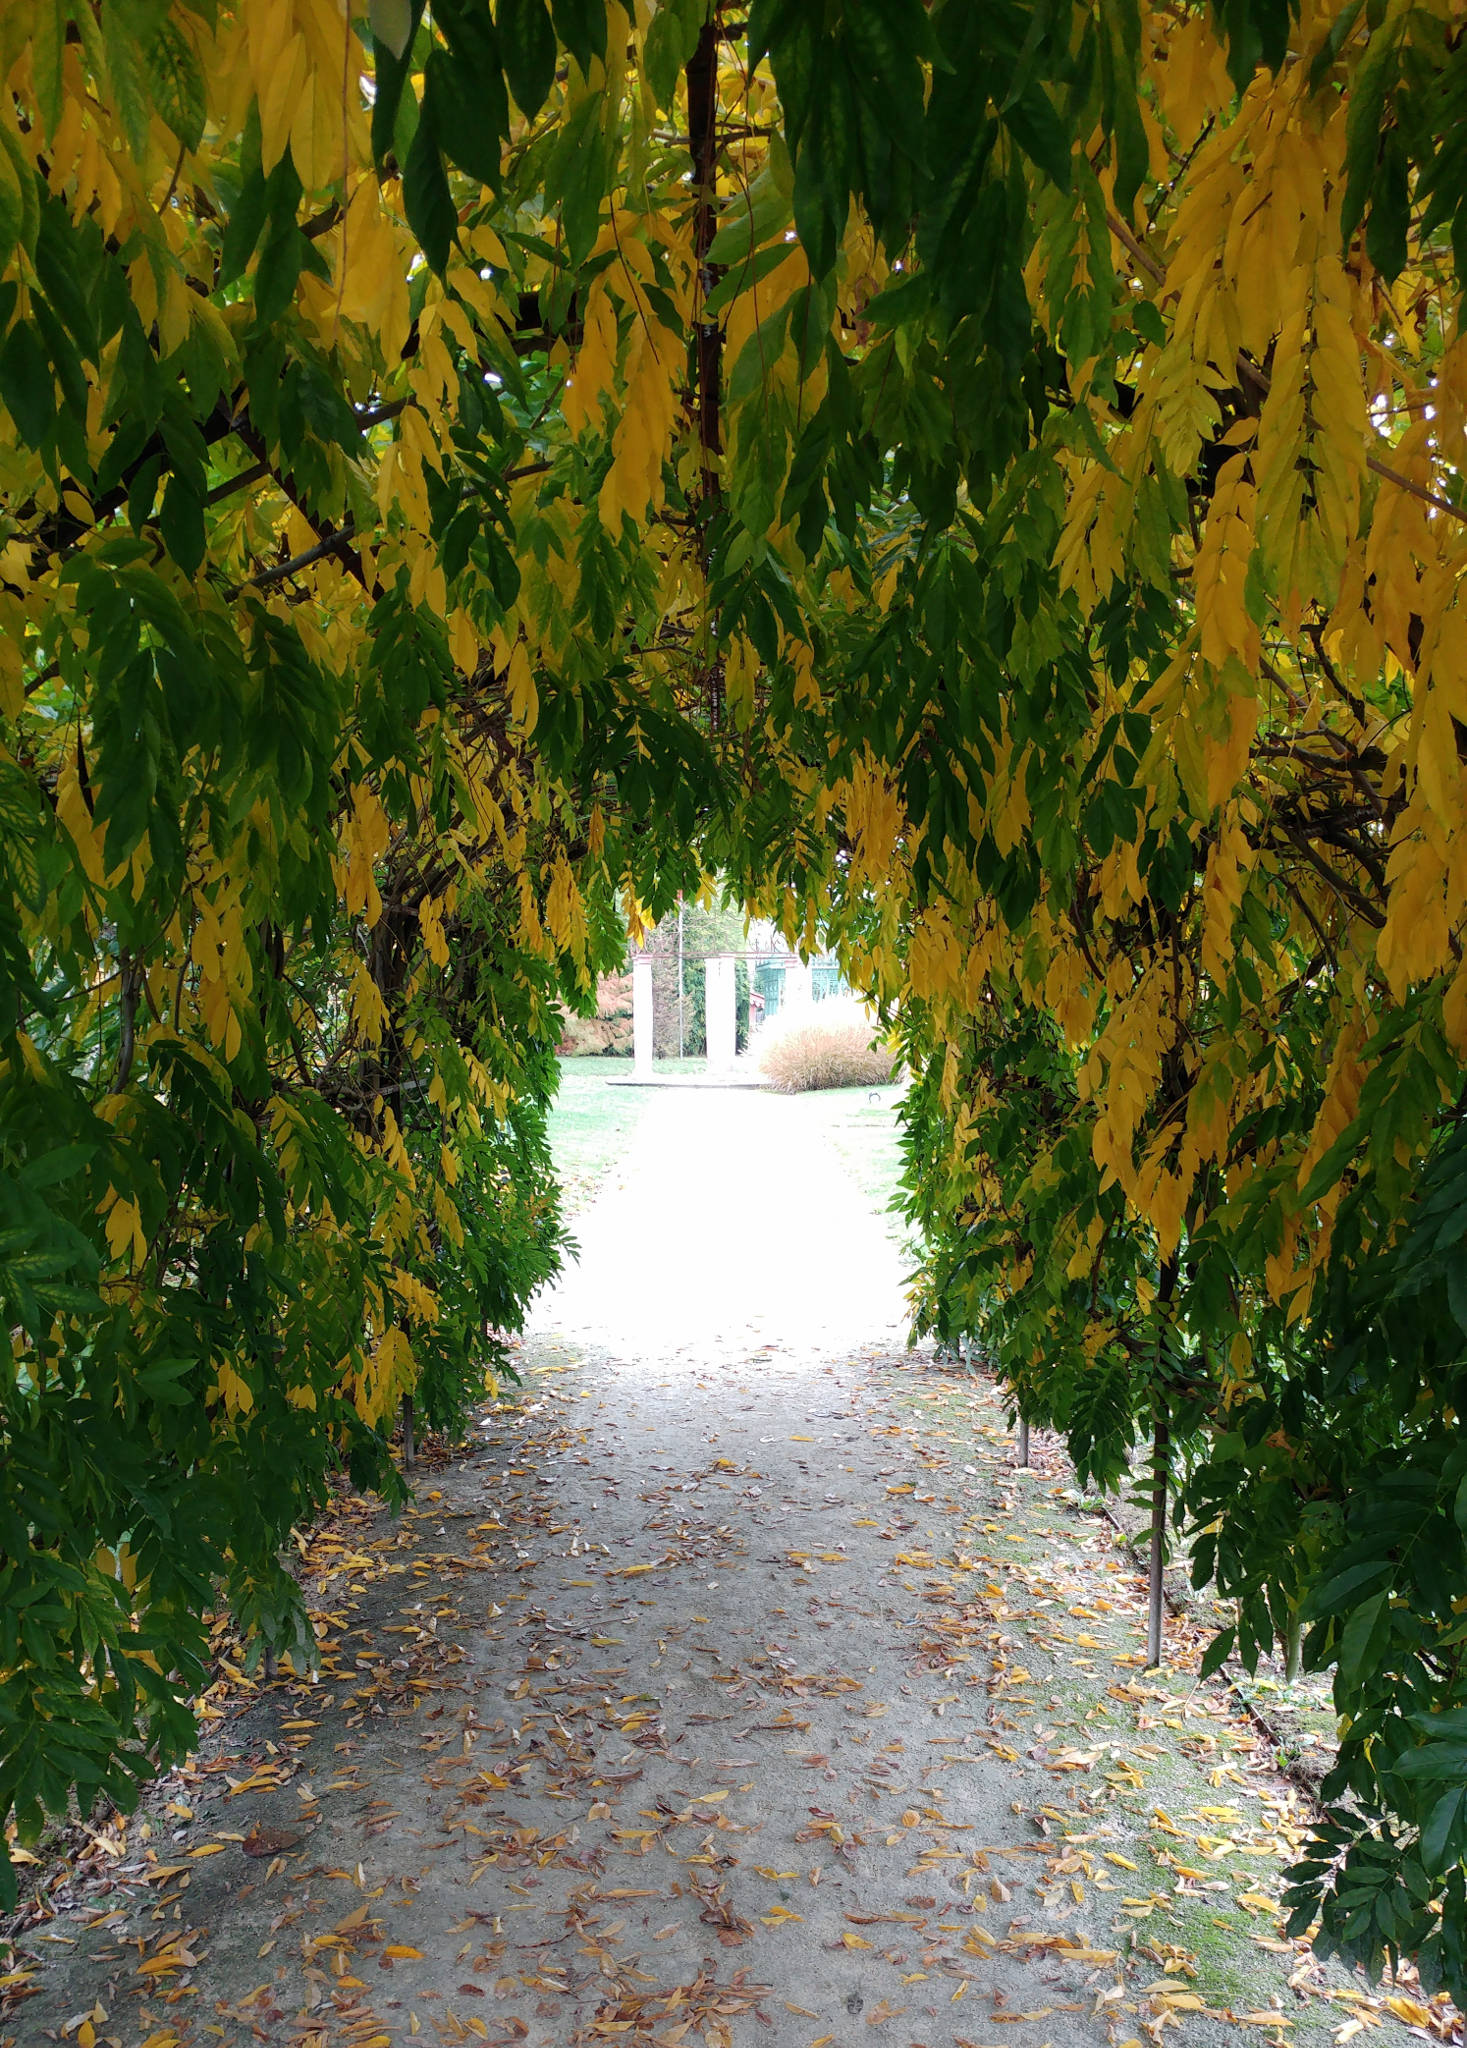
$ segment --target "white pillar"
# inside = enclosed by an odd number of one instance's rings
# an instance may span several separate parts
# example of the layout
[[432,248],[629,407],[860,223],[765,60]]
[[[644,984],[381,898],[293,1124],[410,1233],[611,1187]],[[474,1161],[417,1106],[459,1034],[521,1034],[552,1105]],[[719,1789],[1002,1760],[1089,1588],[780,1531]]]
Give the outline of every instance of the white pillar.
[[782,994],[782,1009],[792,1011],[809,1007],[813,1001],[812,972],[809,964],[797,958],[792,958],[785,970]]
[[633,998],[634,1070],[637,1080],[651,1080],[653,1076],[654,1026],[654,1003],[651,955],[639,954],[633,958]]
[[711,1072],[725,1070],[734,1065],[737,1043],[736,986],[735,960],[730,956],[712,956],[705,961],[705,1011],[708,1065]]

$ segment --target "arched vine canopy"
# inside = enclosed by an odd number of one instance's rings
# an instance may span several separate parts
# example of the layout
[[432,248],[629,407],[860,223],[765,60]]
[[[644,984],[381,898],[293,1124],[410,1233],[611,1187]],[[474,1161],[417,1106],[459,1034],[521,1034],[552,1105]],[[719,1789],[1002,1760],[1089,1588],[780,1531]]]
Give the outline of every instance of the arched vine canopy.
[[510,1328],[561,1243],[544,1133],[558,1000],[582,1001],[640,921],[716,875],[800,943],[832,942],[907,1051],[907,1197],[927,1236],[919,1309],[938,1332],[977,1328],[1023,1413],[1065,1430],[1081,1472],[1109,1482],[1159,1426],[1176,1446],[1178,1512],[1239,1621],[1213,1652],[1250,1658],[1301,1624],[1308,1662],[1335,1666],[1343,1744],[1291,1896],[1295,1925],[1367,1963],[1405,1952],[1467,1999],[1467,1126],[1467,335],[1467,21],[1461,0],[752,0],[371,0],[6,0],[0,19],[0,1255],[7,1346],[0,1397],[0,1802],[25,1837],[72,1796],[118,1798],[190,1743],[215,1603],[279,1646],[300,1624],[278,1548],[339,1464],[391,1491],[384,1431],[403,1391],[447,1421],[483,1386],[485,1327]]

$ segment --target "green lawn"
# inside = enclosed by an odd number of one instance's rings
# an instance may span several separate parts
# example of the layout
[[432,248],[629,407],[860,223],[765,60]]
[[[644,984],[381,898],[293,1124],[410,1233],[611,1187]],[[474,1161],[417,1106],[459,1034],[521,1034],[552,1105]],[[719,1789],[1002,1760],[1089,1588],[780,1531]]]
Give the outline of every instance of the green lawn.
[[563,1058],[559,1089],[549,1120],[549,1132],[557,1170],[565,1190],[567,1211],[573,1216],[589,1203],[599,1185],[623,1155],[651,1097],[646,1089],[608,1085],[631,1072],[631,1060],[600,1057]]
[[[895,1113],[901,1091],[891,1087],[876,1089],[861,1087],[813,1091],[780,1099],[788,1105],[794,1128],[802,1127],[793,1121],[800,1118],[813,1135],[823,1131],[874,1209],[887,1213],[897,1190],[901,1161],[899,1145],[900,1126]],[[889,1226],[899,1239],[906,1233],[900,1219],[892,1215]]]
[[[612,1085],[631,1076],[631,1061],[598,1057],[562,1059],[560,1087],[549,1121],[551,1143],[571,1216],[585,1208],[606,1176],[618,1165],[654,1095],[645,1088]],[[895,1089],[851,1088],[776,1098],[793,1136],[804,1131],[812,1144],[824,1136],[833,1146],[874,1209],[885,1213],[895,1193],[900,1163]],[[670,1077],[702,1071],[704,1061],[657,1061],[657,1071]],[[902,1228],[893,1216],[890,1227],[900,1236]]]

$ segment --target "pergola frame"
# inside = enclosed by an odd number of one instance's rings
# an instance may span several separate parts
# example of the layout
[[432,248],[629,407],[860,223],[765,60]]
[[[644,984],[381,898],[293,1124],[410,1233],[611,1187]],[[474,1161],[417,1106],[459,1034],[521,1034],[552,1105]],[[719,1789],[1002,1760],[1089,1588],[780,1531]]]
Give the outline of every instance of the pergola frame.
[[[708,1071],[715,1073],[732,1069],[737,1055],[737,965],[741,960],[752,969],[762,964],[779,964],[786,972],[784,1008],[807,1006],[813,1001],[812,964],[787,951],[764,948],[751,949],[708,956],[704,963]],[[641,950],[633,956],[633,1027],[636,1078],[649,1081],[653,1075],[655,1012],[652,953]]]

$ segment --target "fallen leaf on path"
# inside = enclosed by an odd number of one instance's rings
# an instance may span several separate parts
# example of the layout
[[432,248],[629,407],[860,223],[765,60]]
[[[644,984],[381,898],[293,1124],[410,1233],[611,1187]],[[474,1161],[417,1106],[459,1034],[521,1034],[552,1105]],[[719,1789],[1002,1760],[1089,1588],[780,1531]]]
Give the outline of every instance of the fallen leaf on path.
[[241,1843],[243,1853],[253,1858],[267,1858],[294,1848],[299,1845],[302,1836],[282,1829],[263,1829],[257,1827],[248,1834]]

